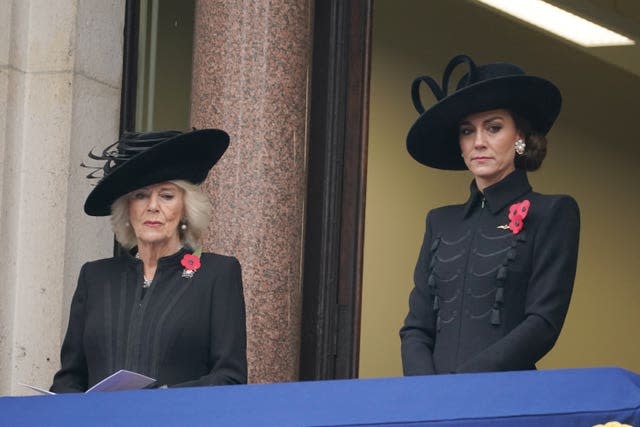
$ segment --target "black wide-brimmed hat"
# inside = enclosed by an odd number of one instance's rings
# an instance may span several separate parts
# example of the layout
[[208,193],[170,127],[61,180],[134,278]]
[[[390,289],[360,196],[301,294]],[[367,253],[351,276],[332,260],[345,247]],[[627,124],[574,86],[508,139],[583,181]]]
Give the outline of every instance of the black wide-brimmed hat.
[[209,171],[220,158],[228,147],[229,137],[226,132],[216,129],[200,129],[184,133],[177,131],[171,131],[124,134],[120,140],[106,148],[101,155],[90,153],[89,157],[95,160],[105,160],[104,165],[87,176],[91,178],[99,178],[96,174],[102,170],[103,176],[88,196],[84,205],[85,212],[92,216],[110,216],[112,203],[122,196],[137,189],[150,185],[171,180],[184,180],[196,184],[203,182]]
[[[535,132],[545,135],[551,128],[560,111],[561,103],[561,94],[557,87],[548,80],[527,74],[518,66],[508,63],[493,63],[477,67],[467,55],[458,55],[451,60],[445,69],[441,88],[432,77],[424,76],[416,78],[412,85],[412,101],[420,116],[411,128],[407,137],[407,148],[412,157],[420,163],[437,169],[454,170],[461,170],[466,168],[458,143],[458,126],[460,121],[469,114],[495,109],[507,109],[527,119]],[[468,72],[461,79],[453,93],[448,94],[449,79],[455,67],[464,62],[468,67]],[[427,84],[438,101],[426,111],[421,102],[419,90],[422,81]]]

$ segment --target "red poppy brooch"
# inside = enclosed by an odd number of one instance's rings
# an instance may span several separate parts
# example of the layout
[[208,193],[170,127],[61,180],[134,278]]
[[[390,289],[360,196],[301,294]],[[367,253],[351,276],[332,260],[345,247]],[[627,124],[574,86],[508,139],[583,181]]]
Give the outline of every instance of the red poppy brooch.
[[530,200],[524,200],[521,202],[512,204],[509,209],[508,217],[510,221],[508,225],[501,225],[497,228],[503,229],[507,229],[511,230],[513,234],[518,234],[522,229],[524,225],[524,220],[528,213],[530,206]]
[[194,273],[200,268],[201,264],[200,260],[200,256],[202,252],[202,248],[200,247],[192,254],[186,253],[181,260],[181,264],[184,268],[182,275],[185,278],[189,278],[193,277]]

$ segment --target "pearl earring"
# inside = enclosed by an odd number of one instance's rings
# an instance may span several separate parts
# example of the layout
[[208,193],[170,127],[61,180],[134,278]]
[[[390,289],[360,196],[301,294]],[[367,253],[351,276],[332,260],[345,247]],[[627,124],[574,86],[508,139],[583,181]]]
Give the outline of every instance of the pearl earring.
[[187,229],[187,225],[186,223],[182,223],[180,226],[180,228],[183,232],[184,231]]
[[126,221],[125,224],[126,227],[130,227],[130,225],[129,221]]
[[523,155],[525,151],[526,145],[523,139],[518,139],[515,143],[515,150],[518,155]]

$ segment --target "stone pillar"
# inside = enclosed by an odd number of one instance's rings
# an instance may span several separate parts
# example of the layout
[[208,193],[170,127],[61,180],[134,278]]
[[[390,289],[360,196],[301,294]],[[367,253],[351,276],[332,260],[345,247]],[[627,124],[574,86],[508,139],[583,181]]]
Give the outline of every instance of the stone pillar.
[[242,265],[247,313],[249,382],[295,381],[298,377],[304,216],[304,203],[306,196],[306,158],[308,87],[311,55],[311,30],[312,0],[198,0],[196,8],[191,122],[194,127],[219,127],[230,133],[231,145],[221,161],[215,167],[203,187],[211,196],[214,207],[214,218],[205,242],[206,249],[237,256]]
[[81,263],[89,260],[109,256],[112,248],[112,235],[106,220],[86,217],[82,209],[84,199],[91,188],[78,164],[92,147],[102,147],[116,139],[118,134],[124,14],[124,0],[58,0],[0,0],[0,155],[0,236],[0,390],[0,395],[29,393],[18,381],[47,388],[59,364],[60,343],[67,324],[70,300]]

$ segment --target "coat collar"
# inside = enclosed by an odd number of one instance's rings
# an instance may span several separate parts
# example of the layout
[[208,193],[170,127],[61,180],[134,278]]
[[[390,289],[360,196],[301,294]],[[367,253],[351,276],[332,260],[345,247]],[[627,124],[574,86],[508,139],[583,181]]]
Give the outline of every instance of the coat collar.
[[529,182],[525,171],[517,169],[502,180],[488,187],[482,193],[477,187],[475,180],[472,181],[470,187],[470,196],[465,205],[464,217],[468,216],[473,209],[475,205],[479,204],[484,197],[486,207],[494,214],[498,213],[510,203],[514,202],[518,198],[530,192],[532,188]]
[[[178,266],[182,269],[180,261],[185,254],[194,252],[189,246],[182,246],[178,251],[173,254],[159,258],[158,261],[158,267],[171,266]],[[127,262],[136,264],[143,262],[136,257],[137,251],[137,246],[136,246],[130,250],[124,252],[124,256]]]

